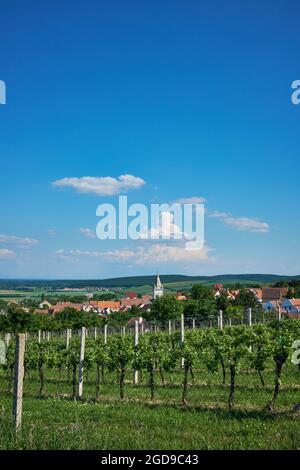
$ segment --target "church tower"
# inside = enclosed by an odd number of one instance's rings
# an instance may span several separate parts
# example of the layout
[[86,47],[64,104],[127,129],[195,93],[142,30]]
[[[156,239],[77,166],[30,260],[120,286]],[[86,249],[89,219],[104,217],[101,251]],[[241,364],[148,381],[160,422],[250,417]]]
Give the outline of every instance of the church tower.
[[163,286],[160,279],[159,275],[157,273],[156,281],[153,288],[153,300],[154,300],[159,297],[162,297],[164,292]]

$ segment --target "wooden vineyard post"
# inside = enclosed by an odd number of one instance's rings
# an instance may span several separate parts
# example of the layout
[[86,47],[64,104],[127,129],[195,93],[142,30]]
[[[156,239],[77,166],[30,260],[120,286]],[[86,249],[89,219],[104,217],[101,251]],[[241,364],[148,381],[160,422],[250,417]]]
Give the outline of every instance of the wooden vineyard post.
[[38,330],[38,342],[40,345],[41,341],[41,330]]
[[4,339],[6,349],[8,348],[11,340],[11,333],[6,333]]
[[94,338],[96,341],[97,337],[97,327],[94,327]]
[[86,333],[86,328],[82,326],[81,331],[80,354],[79,363],[78,384],[78,392],[77,394],[78,398],[82,398],[83,390],[83,382],[84,362],[85,345]]
[[233,326],[232,325],[232,321],[231,318],[229,318],[228,323],[229,327]]
[[25,345],[26,339],[25,332],[21,334],[17,334],[16,339],[16,355],[15,370],[14,383],[13,406],[13,419],[14,425],[16,430],[20,429],[22,421],[23,390],[24,368],[24,363]]
[[[139,324],[137,320],[135,321],[134,336],[134,345],[135,349],[138,345],[139,337]],[[135,370],[133,372],[133,383],[135,386],[138,382],[138,372],[139,371]]]
[[277,309],[278,317],[278,321],[281,321],[281,311],[279,303],[277,301]]
[[[252,309],[250,308],[248,308],[248,322],[249,326],[252,326]],[[250,351],[252,351],[252,344],[249,348]]]
[[122,336],[125,336],[126,334],[126,326],[122,326]]
[[170,335],[172,332],[172,323],[170,319],[168,322],[168,331]]
[[249,326],[252,326],[252,309],[250,308],[248,308],[248,322]]
[[139,321],[138,319],[139,322],[140,334],[143,335],[144,331],[143,318],[144,317],[139,317]]
[[223,311],[221,310],[219,310],[219,328],[222,329],[223,329]]
[[71,336],[71,329],[67,328],[66,333],[66,349],[70,348],[69,347]]
[[[184,314],[181,314],[180,329],[180,338],[181,344],[184,344],[185,335],[184,326]],[[184,359],[182,356],[181,360],[181,364],[183,368],[184,366]]]
[[195,318],[193,318],[192,321],[192,329],[195,330],[196,329]]
[[106,346],[107,342],[107,324],[105,324],[104,327],[104,343]]

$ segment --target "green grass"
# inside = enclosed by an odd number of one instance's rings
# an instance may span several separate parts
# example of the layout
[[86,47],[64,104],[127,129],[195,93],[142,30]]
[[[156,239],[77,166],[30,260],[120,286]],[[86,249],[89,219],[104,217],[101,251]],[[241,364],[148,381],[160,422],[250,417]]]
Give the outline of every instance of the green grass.
[[291,409],[300,399],[299,370],[289,364],[284,372],[282,389],[278,401],[276,411],[272,414],[263,410],[270,397],[272,390],[273,375],[271,367],[264,374],[266,384],[265,388],[261,387],[257,374],[246,370],[239,372],[236,394],[236,410],[229,415],[227,408],[228,386],[221,385],[221,374],[209,374],[203,371],[195,371],[195,379],[189,389],[189,406],[181,406],[181,374],[177,372],[172,374],[165,374],[165,386],[161,385],[158,373],[156,379],[156,396],[152,403],[149,398],[148,376],[144,373],[142,383],[136,387],[131,384],[132,372],[127,373],[126,399],[121,403],[115,373],[106,374],[106,383],[101,386],[101,397],[99,402],[95,404],[95,370],[89,371],[89,376],[84,385],[83,401],[73,401],[70,395],[72,388],[65,371],[61,380],[59,393],[57,396],[57,372],[47,370],[45,389],[42,396],[38,395],[39,385],[37,371],[31,371],[25,382],[23,422],[22,430],[16,434],[12,431],[11,418],[12,395],[7,390],[7,381],[2,372],[0,383],[0,449],[154,449],[158,450],[175,449],[300,449],[300,416],[291,413]]

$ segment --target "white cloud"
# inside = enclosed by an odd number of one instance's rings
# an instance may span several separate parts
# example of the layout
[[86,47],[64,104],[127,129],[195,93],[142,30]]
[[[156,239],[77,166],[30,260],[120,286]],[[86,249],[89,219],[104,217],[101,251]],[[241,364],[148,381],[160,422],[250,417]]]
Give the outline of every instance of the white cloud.
[[96,238],[96,234],[95,231],[94,231],[89,228],[80,228],[79,231],[81,234],[89,238]]
[[180,246],[176,245],[169,245],[156,243],[150,246],[138,246],[133,250],[127,248],[123,249],[118,249],[106,251],[92,251],[75,249],[71,250],[57,250],[55,253],[59,258],[72,260],[72,258],[104,259],[105,261],[118,262],[124,262],[136,265],[157,265],[163,263],[191,263],[208,262],[212,260],[208,255],[211,249],[206,246],[199,250],[190,251],[185,249],[184,245]]
[[252,232],[256,232],[267,233],[269,230],[269,226],[266,222],[262,222],[256,219],[247,218],[247,217],[236,218],[230,217],[228,217],[224,219],[225,224],[231,227],[235,228],[239,230],[247,230]]
[[255,218],[243,217],[233,217],[229,214],[223,212],[215,211],[210,214],[210,217],[219,218],[224,222],[224,224],[232,228],[239,230],[254,232],[261,233],[265,233],[269,232],[270,227],[268,223],[259,220]]
[[174,213],[167,211],[161,211],[161,222],[158,227],[152,227],[150,230],[141,232],[141,239],[157,239],[159,238],[172,239],[176,236],[181,238],[185,238],[185,234],[183,233],[178,225],[174,223]]
[[101,251],[95,251],[81,250],[75,249],[77,250],[70,250],[68,253],[71,255],[81,256],[82,257],[112,259],[113,261],[120,260],[118,261],[127,260],[134,257],[135,256],[135,252],[127,249],[121,250],[115,249],[117,250]]
[[182,198],[178,199],[175,201],[173,202],[180,204],[202,204],[206,202],[206,199],[203,197],[191,197],[187,198]]
[[133,263],[139,265],[149,264],[150,265],[156,265],[164,263],[194,263],[205,262],[210,261],[208,254],[211,250],[207,247],[203,247],[201,250],[197,250],[193,251],[186,250],[184,246],[160,244],[155,244],[149,247],[140,247],[135,251]]
[[38,243],[38,240],[32,238],[24,237],[20,237],[12,235],[8,235],[0,234],[0,242],[2,243],[19,245],[26,246],[30,246],[34,245]]
[[57,258],[64,261],[68,261],[73,263],[78,262],[83,259],[93,260],[93,259],[97,260],[101,259],[108,262],[120,262],[129,261],[133,259],[135,254],[134,251],[126,249],[122,250],[98,251],[94,251],[75,249],[69,250],[56,250],[54,253]]
[[15,256],[15,254],[12,250],[6,249],[0,249],[0,259],[4,259],[11,258]]
[[89,193],[96,194],[100,196],[108,196],[115,195],[128,190],[134,189],[138,189],[146,183],[142,178],[131,175],[121,175],[117,178],[111,177],[92,177],[88,176],[84,177],[66,177],[55,181],[51,184],[56,187],[70,187],[81,193]]
[[209,216],[215,218],[225,218],[230,216],[227,213],[218,211],[215,211],[211,213],[210,212]]

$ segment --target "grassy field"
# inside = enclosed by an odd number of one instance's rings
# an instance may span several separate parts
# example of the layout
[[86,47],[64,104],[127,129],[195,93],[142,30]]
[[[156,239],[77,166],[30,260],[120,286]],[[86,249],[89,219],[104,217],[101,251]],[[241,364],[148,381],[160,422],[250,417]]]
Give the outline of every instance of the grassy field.
[[11,422],[12,395],[8,390],[8,383],[3,370],[0,385],[0,449],[134,449],[156,450],[175,449],[300,449],[300,415],[291,413],[292,406],[300,401],[299,371],[288,364],[283,376],[282,391],[278,400],[276,412],[270,413],[263,410],[272,393],[273,373],[271,368],[263,374],[267,385],[263,388],[256,373],[246,370],[239,372],[236,396],[236,410],[229,415],[227,408],[228,386],[221,385],[221,375],[197,370],[189,390],[189,405],[185,406],[181,405],[182,378],[179,372],[165,376],[165,386],[156,375],[156,394],[154,402],[149,400],[148,377],[144,374],[140,385],[135,386],[131,384],[132,373],[127,373],[126,398],[121,403],[115,373],[106,374],[99,402],[95,403],[95,370],[89,371],[84,386],[84,395],[82,401],[73,401],[71,397],[72,386],[68,379],[66,371],[62,376],[58,391],[56,371],[46,371],[46,382],[43,395],[39,395],[38,373],[32,370],[25,380],[23,428],[17,435],[12,431]]
[[[0,289],[0,298],[7,301],[12,300],[20,301],[26,298],[40,299],[42,294],[51,301],[51,297],[68,296],[85,295],[93,293],[99,294],[99,291],[91,289],[85,289],[81,291],[73,290],[64,291],[55,289],[39,288],[38,287],[32,288],[28,287],[28,290]],[[200,283],[209,286],[213,286],[216,280],[208,281],[190,280],[186,281],[166,282],[164,284],[165,293],[172,293],[180,291],[188,291],[196,284]],[[127,287],[120,288],[120,292],[116,293],[116,297],[122,296],[128,289],[142,295],[151,294],[153,289],[153,284],[145,284],[143,285],[134,285]],[[225,287],[231,286],[234,284],[234,280],[232,281],[224,282]],[[253,284],[253,282],[245,280],[242,284],[245,286]]]
[[[27,291],[11,290],[0,290],[0,299],[4,300],[7,302],[11,301],[15,301],[19,302],[25,299],[31,299],[36,301],[40,301],[43,294],[46,298],[50,303],[53,298],[61,297],[82,296],[90,294],[94,294],[99,295],[100,292],[96,290],[94,291],[85,290],[81,291],[72,290],[68,291],[55,291],[41,290],[35,289]],[[116,297],[123,295],[123,292],[119,293],[109,291],[107,292],[114,293]]]

